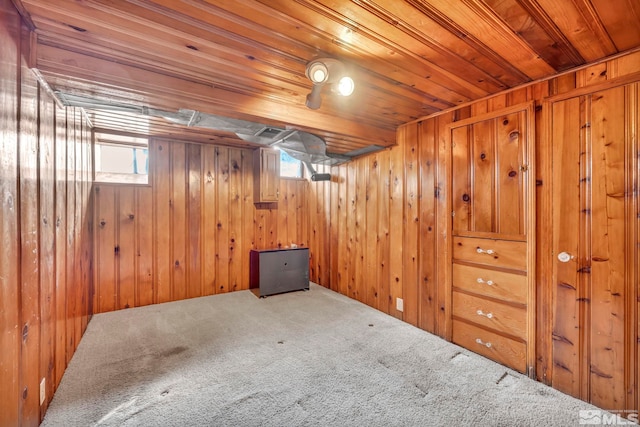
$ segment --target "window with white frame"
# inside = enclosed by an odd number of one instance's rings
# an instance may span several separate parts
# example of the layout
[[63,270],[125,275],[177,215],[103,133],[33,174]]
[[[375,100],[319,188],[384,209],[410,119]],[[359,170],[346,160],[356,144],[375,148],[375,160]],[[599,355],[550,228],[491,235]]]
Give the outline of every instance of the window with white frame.
[[148,184],[149,158],[148,139],[144,137],[137,137],[97,132],[95,132],[95,180],[98,182]]
[[280,176],[283,177],[298,178],[302,178],[303,176],[302,162],[299,160],[294,158],[287,153],[283,150],[280,150]]

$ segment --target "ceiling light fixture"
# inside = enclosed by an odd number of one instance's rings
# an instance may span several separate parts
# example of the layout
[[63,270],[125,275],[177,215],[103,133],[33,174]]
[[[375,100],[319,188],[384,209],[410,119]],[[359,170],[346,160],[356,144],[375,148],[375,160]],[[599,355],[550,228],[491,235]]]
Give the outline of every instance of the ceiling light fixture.
[[319,58],[307,63],[305,75],[312,81],[313,85],[312,91],[306,96],[306,106],[311,109],[318,109],[321,104],[321,92],[323,87],[327,84],[331,85],[331,90],[336,93],[342,96],[348,96],[352,94],[355,88],[355,84],[352,78],[346,75],[346,70],[344,64],[336,59],[332,58]]

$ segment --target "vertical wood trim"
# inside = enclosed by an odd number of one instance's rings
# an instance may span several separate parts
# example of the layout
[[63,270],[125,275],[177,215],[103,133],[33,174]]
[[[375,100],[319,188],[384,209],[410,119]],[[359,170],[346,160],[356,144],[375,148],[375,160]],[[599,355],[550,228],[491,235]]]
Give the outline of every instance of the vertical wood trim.
[[432,333],[436,333],[438,290],[437,283],[435,279],[436,259],[435,255],[436,247],[436,198],[435,194],[437,141],[436,132],[437,120],[428,120],[423,122],[419,136],[419,155],[420,167],[419,171],[420,183],[420,203],[419,207],[420,223],[419,237],[420,241],[419,262],[419,327]]
[[[550,386],[553,368],[552,357],[553,313],[553,243],[552,239],[548,238],[549,230],[553,230],[552,201],[552,184],[553,180],[552,169],[552,116],[551,112],[552,104],[545,101],[540,105],[541,109],[536,108],[535,132],[536,136],[535,142],[536,152],[535,158],[536,196],[536,231],[535,235],[536,243],[536,281],[538,285],[536,291],[536,363],[536,379]],[[535,99],[542,99],[544,96],[536,96]],[[543,89],[546,85],[537,85]]]
[[388,314],[392,303],[390,289],[390,262],[389,262],[391,250],[390,243],[390,184],[391,180],[390,169],[390,149],[380,152],[378,159],[380,181],[378,189],[378,232],[377,263],[379,271],[378,278],[378,303],[377,308],[381,311]]
[[135,190],[136,194],[135,216],[137,220],[137,226],[135,240],[135,252],[136,266],[135,270],[136,278],[136,306],[140,306],[149,305],[154,303],[154,291],[155,285],[153,265],[153,218],[148,215],[149,210],[153,205],[153,196],[152,187],[137,187]]
[[[154,200],[153,220],[154,226],[154,256],[155,288],[154,303],[160,303],[172,301],[172,265],[170,224],[171,218],[170,212],[172,204],[170,174],[171,174],[170,151],[171,143],[162,141],[150,140],[150,152],[155,164],[152,168],[153,172],[154,192],[153,190]],[[100,258],[96,258],[99,262]]]
[[[243,206],[241,201],[242,189],[242,174],[244,169],[242,149],[229,149],[229,190],[228,207],[229,211],[228,240],[226,243],[229,251],[229,272],[228,287],[229,291],[241,290],[242,286],[241,282],[242,278],[243,259],[248,263],[248,259],[245,254],[248,250],[245,251],[242,233],[242,221],[244,217]],[[280,198],[282,198],[282,190],[276,190],[281,192]]]
[[365,187],[366,219],[366,225],[364,239],[365,248],[364,253],[364,266],[365,292],[364,299],[366,304],[372,307],[378,307],[379,272],[377,262],[377,248],[379,244],[378,227],[379,222],[378,215],[378,209],[379,201],[377,197],[378,193],[380,173],[378,158],[378,154],[376,153],[366,157],[365,168],[367,175]]
[[172,142],[171,147],[171,198],[173,202],[171,206],[171,245],[173,265],[172,270],[172,300],[180,300],[188,297],[188,292],[187,288],[190,278],[187,258],[188,254],[187,243],[188,228],[187,213],[188,190],[187,171],[187,144],[180,142]]
[[524,189],[524,210],[520,214],[520,221],[524,221],[523,227],[526,235],[527,249],[527,282],[528,286],[527,299],[527,373],[530,378],[536,379],[536,315],[537,311],[536,296],[537,289],[536,264],[536,204],[536,160],[535,106],[533,102],[529,102],[527,107],[520,112],[520,121],[525,123],[526,145],[523,149],[525,153],[523,166],[527,167],[526,171],[521,171],[518,175],[524,175],[522,185]]
[[218,202],[216,207],[217,215],[216,214],[217,221],[216,225],[217,229],[217,241],[216,258],[217,264],[216,268],[217,274],[216,285],[217,283],[216,293],[224,293],[229,291],[229,251],[228,247],[229,235],[229,217],[230,213],[228,208],[229,204],[229,148],[223,147],[216,147],[216,162],[217,184],[216,189],[218,192],[216,199]]
[[454,114],[447,114],[437,118],[437,160],[436,221],[436,248],[437,260],[436,275],[439,286],[438,297],[437,335],[451,341],[452,331],[452,324],[451,307],[452,303],[451,274],[451,264],[452,260],[451,249],[451,243],[453,223],[452,213],[452,197],[450,193],[452,189],[452,178],[451,137],[450,126],[453,121]]
[[55,329],[56,305],[55,282],[56,272],[55,233],[55,112],[53,100],[47,97],[42,97],[40,101],[40,151],[39,155],[40,169],[39,205],[40,235],[40,264],[39,268],[40,276],[40,309],[41,325],[39,378],[45,378],[46,382],[45,389],[46,397],[40,408],[41,419],[44,414],[53,395],[54,387],[53,371],[55,362]]
[[591,362],[590,355],[591,341],[590,343],[591,317],[590,306],[592,285],[590,276],[591,232],[592,225],[590,213],[592,209],[591,199],[590,182],[592,175],[591,163],[592,159],[591,116],[591,96],[581,97],[580,106],[580,155],[583,160],[580,163],[580,198],[582,202],[579,221],[579,236],[578,240],[580,243],[578,253],[579,264],[578,273],[578,293],[579,321],[581,335],[579,351],[579,375],[580,399],[589,400],[590,392],[589,388],[590,366]]
[[187,207],[186,221],[187,233],[187,254],[185,267],[187,271],[186,295],[188,298],[197,297],[203,295],[202,274],[202,253],[201,224],[203,215],[202,204],[202,155],[201,146],[196,144],[188,144],[186,152],[186,163]]
[[[67,209],[66,199],[67,187],[67,146],[66,142],[67,136],[67,113],[65,109],[56,109],[55,156],[55,230],[56,234],[55,239],[56,271],[55,284],[56,300],[55,351],[55,388],[57,388],[62,378],[66,365],[67,358],[66,353],[66,311],[67,289],[66,263]],[[94,275],[94,284],[98,284]],[[94,301],[93,307],[97,307]],[[98,232],[96,227],[94,233]],[[97,269],[93,271],[97,273]]]
[[404,256],[403,237],[404,191],[404,146],[406,138],[406,127],[400,127],[398,131],[397,141],[398,145],[390,149],[390,180],[390,232],[389,243],[392,248],[389,261],[390,283],[390,291],[389,312],[392,316],[402,319],[404,314],[396,308],[397,298],[403,298],[403,260]]
[[404,307],[403,320],[415,326],[418,326],[418,299],[419,295],[418,284],[419,224],[419,195],[420,191],[418,173],[419,173],[418,142],[420,131],[422,127],[422,122],[406,127],[404,146],[404,200],[403,231],[403,289]]
[[337,208],[337,223],[333,226],[337,226],[338,242],[340,242],[334,250],[336,254],[336,264],[333,266],[337,272],[338,284],[338,292],[344,295],[349,295],[349,273],[348,268],[349,262],[347,252],[347,239],[348,235],[347,224],[348,207],[349,207],[347,192],[348,187],[347,176],[347,166],[342,165],[333,168],[332,172],[338,176],[337,190],[333,193],[338,199],[334,202]]
[[624,408],[633,409],[640,412],[640,393],[638,389],[640,382],[640,363],[638,351],[640,340],[638,323],[640,319],[638,308],[640,301],[640,288],[638,255],[640,251],[638,247],[640,240],[638,236],[639,230],[638,221],[640,217],[638,186],[639,171],[638,130],[640,126],[640,84],[636,83],[625,88],[625,158],[625,189],[632,189],[631,197],[625,197],[625,263],[625,300],[624,311],[626,316],[625,323],[625,331],[624,378],[626,394]]
[[217,239],[216,226],[216,196],[217,192],[216,187],[217,180],[216,167],[216,148],[206,144],[203,148],[202,162],[203,160],[203,169],[202,178],[204,182],[203,187],[203,221],[202,225],[203,235],[203,295],[211,295],[216,293],[216,243]]

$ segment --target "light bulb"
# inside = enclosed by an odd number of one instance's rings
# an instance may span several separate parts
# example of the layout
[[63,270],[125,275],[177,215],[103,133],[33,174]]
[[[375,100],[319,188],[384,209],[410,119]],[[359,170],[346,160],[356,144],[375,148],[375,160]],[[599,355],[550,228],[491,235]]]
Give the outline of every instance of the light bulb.
[[348,96],[352,94],[354,90],[355,86],[353,79],[347,76],[343,76],[340,80],[338,84],[338,93],[343,96]]

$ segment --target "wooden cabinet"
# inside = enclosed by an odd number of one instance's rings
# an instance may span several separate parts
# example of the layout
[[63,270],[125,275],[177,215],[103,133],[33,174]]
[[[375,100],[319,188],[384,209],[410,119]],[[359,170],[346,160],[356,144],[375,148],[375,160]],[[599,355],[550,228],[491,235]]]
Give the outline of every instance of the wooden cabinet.
[[254,203],[266,203],[277,202],[279,198],[280,172],[280,151],[269,148],[260,148],[254,151],[254,175],[255,179],[254,184]]
[[533,377],[535,364],[534,316],[535,296],[532,262],[534,251],[534,221],[527,213],[529,208],[533,208],[533,178],[528,160],[533,158],[530,139],[532,109],[530,104],[454,123],[449,128],[452,160],[451,199],[452,212],[451,285],[451,338],[453,342]]

